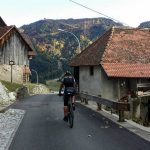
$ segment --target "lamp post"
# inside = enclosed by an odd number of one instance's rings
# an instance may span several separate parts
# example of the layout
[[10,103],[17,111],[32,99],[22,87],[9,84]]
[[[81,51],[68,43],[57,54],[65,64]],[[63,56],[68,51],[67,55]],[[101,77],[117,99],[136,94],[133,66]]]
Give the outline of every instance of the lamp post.
[[10,59],[9,64],[11,67],[11,84],[12,82],[12,75],[13,77],[12,72],[12,66],[16,64],[13,62],[15,61],[11,60]]
[[38,84],[38,74],[36,70],[32,69],[31,70],[36,73],[37,81],[37,86]]
[[76,35],[69,31],[61,29],[57,29],[60,31],[69,33],[74,36],[78,43],[78,48],[79,46],[78,50],[79,48],[78,53],[82,52],[81,51],[81,49],[80,42]]

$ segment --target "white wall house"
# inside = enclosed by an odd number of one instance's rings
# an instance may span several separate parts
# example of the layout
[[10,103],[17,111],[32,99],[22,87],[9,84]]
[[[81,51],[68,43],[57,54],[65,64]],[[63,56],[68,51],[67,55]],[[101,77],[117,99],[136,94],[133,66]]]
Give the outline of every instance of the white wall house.
[[[128,100],[129,93],[133,97],[137,96],[141,98],[142,96],[142,100],[148,104],[146,109],[149,117],[149,123],[150,121],[150,93],[148,92],[150,89],[150,33],[150,29],[129,28],[123,27],[113,27],[107,31],[99,38],[88,47],[75,57],[71,61],[71,66],[74,67],[76,80],[79,81],[79,88],[80,92],[84,92],[91,95],[101,96],[103,98],[118,101],[124,101]],[[137,93],[143,93],[143,95],[137,95]]]

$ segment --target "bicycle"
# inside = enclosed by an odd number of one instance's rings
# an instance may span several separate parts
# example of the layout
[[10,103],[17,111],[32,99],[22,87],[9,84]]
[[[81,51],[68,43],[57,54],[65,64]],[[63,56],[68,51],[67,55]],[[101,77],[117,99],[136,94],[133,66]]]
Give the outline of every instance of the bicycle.
[[[74,91],[71,90],[73,89],[69,89],[68,91],[67,89],[66,96],[68,99],[68,117],[67,115],[68,119],[68,120],[70,128],[73,128],[74,122],[74,113],[72,101],[72,96],[74,95]],[[61,96],[65,94],[63,94],[58,95]]]
[[74,122],[74,114],[72,102],[72,94],[71,93],[67,93],[68,97],[69,95],[68,100],[68,116],[69,124],[70,128],[73,128]]

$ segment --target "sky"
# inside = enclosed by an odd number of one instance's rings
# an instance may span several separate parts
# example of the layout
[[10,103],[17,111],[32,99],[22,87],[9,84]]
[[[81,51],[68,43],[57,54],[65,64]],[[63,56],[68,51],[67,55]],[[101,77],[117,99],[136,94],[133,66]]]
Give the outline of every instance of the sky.
[[[39,20],[43,20],[44,18],[49,19],[62,19],[75,18],[73,19],[82,18],[86,18],[105,17],[97,13],[91,11],[74,3],[69,0],[1,0],[0,7],[0,15],[6,23],[8,25],[15,25],[19,27],[23,25],[32,23]],[[132,27],[137,27],[141,22],[150,21],[150,13],[149,8],[150,4],[150,0],[73,0],[76,2],[86,6],[97,11],[126,24]]]

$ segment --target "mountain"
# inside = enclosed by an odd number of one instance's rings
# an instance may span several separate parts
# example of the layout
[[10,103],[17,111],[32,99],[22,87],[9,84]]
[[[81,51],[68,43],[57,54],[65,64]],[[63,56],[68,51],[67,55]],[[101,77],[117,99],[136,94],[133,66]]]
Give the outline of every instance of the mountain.
[[145,21],[147,22],[143,22],[138,26],[141,28],[150,28],[150,21]]
[[[58,20],[46,19],[35,22],[28,25],[25,25],[21,27],[24,31],[24,32],[30,36],[32,40],[36,47],[38,55],[32,60],[30,66],[34,69],[38,71],[39,75],[40,82],[44,82],[49,79],[57,78],[62,75],[61,74],[67,70],[73,71],[70,69],[69,64],[70,59],[76,55],[78,51],[79,45],[77,40],[75,37],[76,36],[79,40],[81,46],[81,50],[83,50],[94,41],[99,37],[107,30],[111,27],[114,26],[122,26],[122,24],[116,23],[113,21],[109,19],[103,18],[85,18],[83,19],[62,19]],[[66,32],[60,31],[57,29],[62,29],[68,31]],[[31,80],[34,81],[35,77],[31,76]],[[75,36],[72,35],[72,32]]]

